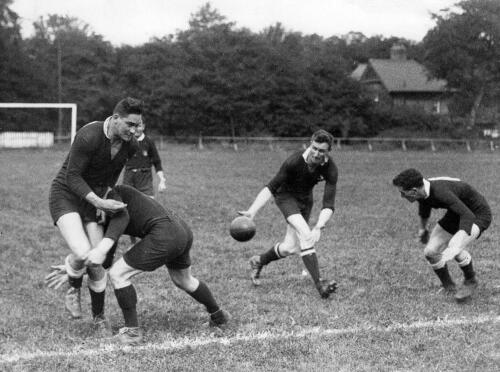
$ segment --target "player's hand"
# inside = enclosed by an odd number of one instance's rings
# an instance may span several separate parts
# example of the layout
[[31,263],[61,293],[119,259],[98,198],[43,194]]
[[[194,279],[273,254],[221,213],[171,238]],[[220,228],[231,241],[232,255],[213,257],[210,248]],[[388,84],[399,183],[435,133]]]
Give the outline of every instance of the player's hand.
[[127,205],[127,204],[123,203],[123,202],[112,199],[101,199],[97,208],[102,210],[105,212],[115,213],[125,209]]
[[429,240],[430,234],[428,230],[426,229],[419,229],[418,233],[419,241],[423,244],[427,244]]
[[106,257],[106,252],[102,252],[102,251],[95,248],[91,249],[88,255],[86,260],[86,264],[91,265],[100,265],[105,261]]
[[311,232],[313,241],[315,245],[320,239],[321,233],[321,229],[318,227],[314,227]]
[[254,219],[255,215],[248,211],[238,211],[237,213],[242,216],[244,216],[251,219],[252,220]]
[[103,210],[97,209],[96,212],[97,223],[100,225],[104,225],[106,222],[106,214]]
[[161,180],[159,183],[158,187],[158,191],[161,192],[165,191],[166,189],[166,184],[165,180]]
[[68,282],[69,280],[66,269],[64,264],[62,265],[57,265],[51,266],[52,271],[44,278],[45,285],[50,288],[54,289],[58,289],[59,288],[64,284]]

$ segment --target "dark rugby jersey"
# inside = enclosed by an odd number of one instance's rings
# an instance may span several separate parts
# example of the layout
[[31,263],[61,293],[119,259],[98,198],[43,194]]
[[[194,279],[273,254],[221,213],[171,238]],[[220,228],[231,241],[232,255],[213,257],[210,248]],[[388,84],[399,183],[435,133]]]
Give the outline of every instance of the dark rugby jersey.
[[423,200],[419,200],[419,215],[423,218],[429,218],[432,208],[445,209],[458,215],[460,219],[459,229],[466,231],[470,236],[475,217],[491,213],[487,202],[483,196],[470,185],[458,179],[446,178],[432,178],[428,180],[430,184],[429,196]]
[[328,156],[328,162],[318,166],[311,172],[308,167],[303,156],[303,152],[296,152],[285,161],[276,175],[267,185],[272,194],[275,196],[282,193],[288,193],[301,200],[312,198],[312,191],[314,186],[319,182],[325,180],[325,185],[323,199],[323,208],[327,208],[334,209],[338,171],[337,167],[330,156]]
[[156,172],[161,171],[162,167],[161,160],[154,142],[152,139],[145,135],[143,139],[138,141],[138,149],[134,155],[129,160],[126,165],[126,169],[138,169],[151,168],[152,164],[155,168]]
[[112,160],[111,157],[111,141],[105,135],[103,127],[104,122],[100,121],[96,121],[88,124],[81,128],[77,133],[69,153],[64,162],[54,181],[64,187],[66,187],[79,197],[84,198],[89,192],[98,190],[105,190],[107,186],[112,187],[116,182],[123,167],[127,161],[135,152],[137,148],[137,142],[134,138],[129,142],[123,142],[122,147]]
[[166,220],[182,229],[181,220],[174,212],[164,207],[157,201],[151,198],[132,187],[127,185],[117,185],[112,189],[108,195],[108,199],[112,199],[121,201],[127,205],[126,209],[109,217],[109,223],[104,236],[115,241],[124,233],[133,236],[143,238],[149,231],[154,222],[160,220]]

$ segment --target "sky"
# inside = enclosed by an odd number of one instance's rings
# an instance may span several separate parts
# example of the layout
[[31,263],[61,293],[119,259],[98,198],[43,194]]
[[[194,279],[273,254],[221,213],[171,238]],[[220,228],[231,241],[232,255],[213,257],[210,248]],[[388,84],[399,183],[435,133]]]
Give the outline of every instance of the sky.
[[[238,28],[244,27],[256,32],[280,22],[286,30],[311,34],[315,33],[324,37],[339,36],[352,31],[362,32],[367,37],[381,35],[385,37],[396,36],[419,42],[434,25],[430,15],[453,5],[458,0],[210,0],[210,4]],[[90,26],[92,31],[103,36],[108,41],[117,46],[125,44],[132,45],[140,45],[155,37],[162,37],[188,28],[188,22],[192,14],[196,13],[208,0],[13,0],[10,8],[20,16],[23,36],[28,37],[33,34],[32,23],[41,17],[50,14],[66,15],[79,18]]]

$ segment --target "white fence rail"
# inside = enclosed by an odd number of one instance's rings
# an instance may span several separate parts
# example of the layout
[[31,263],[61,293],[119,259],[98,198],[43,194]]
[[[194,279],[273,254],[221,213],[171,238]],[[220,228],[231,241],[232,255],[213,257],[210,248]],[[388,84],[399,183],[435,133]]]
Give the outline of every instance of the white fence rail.
[[51,132],[2,132],[0,135],[0,148],[17,148],[36,147],[40,147],[44,148],[54,146],[54,134]]

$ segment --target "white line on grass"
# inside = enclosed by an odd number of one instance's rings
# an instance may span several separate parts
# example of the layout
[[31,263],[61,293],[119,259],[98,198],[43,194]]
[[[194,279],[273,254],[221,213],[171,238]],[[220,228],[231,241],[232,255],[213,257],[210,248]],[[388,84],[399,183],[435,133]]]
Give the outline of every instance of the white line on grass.
[[253,342],[263,340],[270,341],[291,338],[300,339],[309,336],[336,336],[366,333],[389,333],[395,331],[406,331],[414,329],[439,328],[448,328],[456,326],[490,323],[500,323],[500,316],[491,316],[483,315],[476,317],[451,319],[447,318],[427,321],[419,321],[411,323],[395,323],[386,327],[368,324],[360,326],[336,329],[324,329],[320,327],[306,328],[296,331],[280,331],[274,330],[249,334],[239,334],[229,337],[210,336],[201,338],[192,338],[186,337],[178,339],[165,341],[161,343],[147,343],[140,346],[132,347],[113,344],[106,344],[96,348],[85,349],[81,346],[68,350],[42,351],[44,350],[10,352],[10,354],[0,356],[0,363],[4,364],[43,358],[72,357],[84,357],[108,354],[120,351],[136,352],[141,351],[171,351],[189,347],[195,348],[213,344],[229,345],[239,342]]

